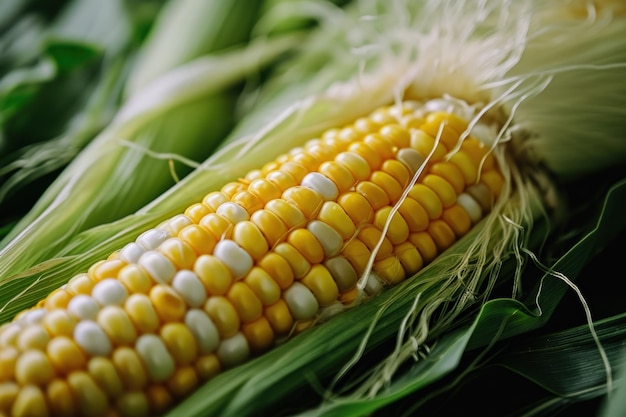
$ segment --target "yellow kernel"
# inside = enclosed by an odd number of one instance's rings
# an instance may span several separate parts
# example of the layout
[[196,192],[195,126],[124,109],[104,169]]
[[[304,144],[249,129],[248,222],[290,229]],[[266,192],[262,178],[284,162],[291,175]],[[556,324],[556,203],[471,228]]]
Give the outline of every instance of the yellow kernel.
[[379,134],[373,133],[375,134],[369,134],[363,138],[363,143],[376,151],[377,154],[381,157],[383,161],[389,159],[394,158],[396,149],[394,149],[394,145]]
[[320,305],[328,305],[334,302],[338,297],[339,293],[338,288],[332,276],[328,270],[324,265],[314,265],[307,275],[300,280],[305,286],[311,290]]
[[[331,201],[326,201],[323,205],[318,215],[318,219],[326,224],[339,233],[344,240],[353,236],[356,230],[355,224],[339,203]],[[365,204],[369,207],[369,204]]]
[[53,365],[59,372],[66,373],[83,368],[86,362],[86,358],[83,352],[71,338],[64,336],[59,336],[54,338],[49,342],[46,350],[48,357]]
[[233,235],[233,240],[247,252],[256,261],[266,254],[269,249],[268,243],[261,231],[252,221],[241,221],[234,226]]
[[149,275],[140,267],[135,264],[129,264],[120,270],[118,280],[128,289],[129,293],[148,293],[153,284],[153,282]]
[[375,260],[384,259],[392,253],[393,247],[388,237],[382,235],[382,231],[376,227],[365,227],[359,232],[358,239],[361,240],[366,245],[371,254],[376,250]]
[[427,134],[420,130],[417,130],[413,132],[411,139],[411,147],[426,157],[432,153],[432,157],[429,161],[432,163],[443,160],[448,151],[443,144],[435,142],[435,138]]
[[25,417],[38,416],[45,417],[49,415],[48,409],[46,404],[45,397],[42,391],[39,387],[32,385],[28,385],[21,388],[15,399],[12,406],[10,415],[14,417]]
[[432,165],[430,168],[430,173],[437,175],[441,177],[451,184],[455,191],[457,195],[464,191],[465,187],[465,178],[463,174],[459,168],[454,164],[450,162],[446,161],[442,161]]
[[371,169],[367,160],[358,154],[354,152],[341,152],[335,157],[335,161],[343,166],[349,170],[356,181],[360,181],[368,179],[371,173]]
[[381,168],[381,170],[388,174],[396,180],[401,186],[402,190],[406,187],[409,182],[411,178],[411,174],[409,170],[406,165],[399,161],[394,159],[391,159],[384,162]]
[[291,229],[303,226],[306,222],[305,215],[298,208],[295,204],[291,204],[282,199],[274,199],[276,200],[271,200],[265,205],[265,209],[271,212],[279,217],[287,227],[289,229]]
[[250,348],[253,353],[258,353],[266,351],[273,345],[275,337],[271,326],[269,322],[265,317],[262,316],[255,321],[242,325],[242,332],[248,341]]
[[266,180],[274,184],[282,193],[287,189],[292,187],[298,185],[298,183],[294,177],[289,173],[285,171],[279,170],[274,171],[270,172],[265,176]]
[[379,132],[382,137],[389,141],[395,146],[399,148],[406,148],[410,146],[410,135],[408,131],[400,125],[396,124],[389,124],[382,127]]
[[240,325],[240,319],[236,309],[226,297],[220,296],[212,296],[214,297],[209,297],[204,306],[204,309],[218,329],[221,338],[228,338],[234,335],[238,332]]
[[37,349],[41,350],[45,350],[47,344],[50,339],[50,337],[48,333],[42,325],[34,324],[33,325],[29,325],[22,330],[18,336],[17,341],[17,346],[20,350]]
[[286,302],[282,298],[270,306],[267,306],[264,311],[264,317],[265,317],[275,333],[281,335],[287,334],[291,331],[293,324],[293,318]]
[[448,149],[452,149],[457,145],[459,138],[459,133],[454,129],[450,127],[445,125],[445,121],[441,125],[441,120],[437,120],[436,118],[433,118],[431,113],[426,119],[425,123],[420,126],[420,129],[434,138],[439,137],[440,143],[444,145]]
[[139,391],[134,391],[132,392],[126,392],[116,399],[115,404],[122,416],[146,416],[149,412],[149,405],[148,400],[145,394]]
[[394,254],[401,264],[405,272],[405,276],[410,276],[416,273],[421,270],[424,265],[424,261],[420,253],[411,241],[405,242],[399,245],[394,248]]
[[[317,170],[320,163],[324,160],[323,155],[311,155],[313,154],[307,153],[310,151],[305,152],[299,151],[292,155],[291,160],[300,164],[306,168],[309,172]],[[323,158],[318,159],[319,156]]]
[[248,323],[257,319],[261,316],[263,308],[261,301],[259,299],[254,293],[250,287],[243,282],[235,282],[227,294],[228,298],[237,312],[240,319],[243,323]]
[[[122,380],[116,369],[114,364],[110,358],[99,356],[90,359],[87,365],[87,370],[89,374],[93,379],[105,392],[109,397],[114,398],[120,395],[124,388]],[[117,360],[120,366],[128,360],[124,358],[124,353],[117,353]],[[132,380],[128,385],[133,385]],[[128,352],[126,349],[121,352]],[[136,364],[131,366],[136,366]]]
[[425,231],[413,233],[409,236],[409,240],[416,248],[420,253],[425,263],[429,263],[437,257],[438,253],[438,248],[430,234]]
[[22,385],[32,384],[35,385],[44,385],[51,381],[55,375],[55,371],[50,360],[46,354],[40,350],[30,349],[22,352],[16,360],[15,369],[15,377],[18,383]]
[[218,241],[222,239],[230,238],[232,231],[232,223],[224,217],[215,213],[210,213],[202,218],[199,224],[202,227],[207,231]]
[[408,193],[408,196],[412,198],[420,204],[426,211],[430,219],[435,219],[440,217],[443,211],[443,206],[441,201],[435,192],[427,186],[422,184],[415,184]]
[[355,142],[348,147],[348,151],[356,154],[364,159],[368,164],[371,170],[375,170],[378,169],[382,161],[381,156],[377,152],[377,151],[368,145],[362,142]]
[[193,362],[196,358],[198,354],[198,348],[194,337],[190,330],[182,323],[167,323],[160,329],[160,336],[177,365],[187,365]]
[[184,301],[170,286],[160,284],[154,286],[150,291],[149,296],[157,314],[163,322],[176,321],[182,320],[186,311],[186,304]]
[[56,289],[47,297],[44,303],[44,307],[49,310],[60,308],[66,308],[72,297],[70,293],[62,289]]
[[82,273],[84,274],[79,274],[72,278],[67,284],[66,291],[73,295],[82,294],[89,295],[95,283],[90,279],[86,273]]
[[173,403],[173,399],[167,388],[162,385],[153,384],[146,388],[146,395],[151,413],[157,415],[161,415],[171,407]]
[[259,178],[251,182],[248,187],[248,191],[255,195],[262,200],[264,204],[268,201],[273,199],[280,198],[283,190],[277,185],[273,182],[267,179],[263,178]]
[[308,219],[312,219],[316,217],[324,201],[322,195],[310,188],[302,186],[296,186],[285,191],[282,196],[283,199],[295,205],[300,212]]
[[191,269],[196,258],[196,254],[192,247],[179,238],[171,238],[164,241],[157,250],[167,257],[178,269]]
[[234,195],[244,190],[245,190],[246,186],[243,183],[239,182],[230,182],[223,186],[220,191],[229,198],[227,200],[231,200]]
[[272,252],[267,254],[258,262],[258,266],[264,270],[277,284],[281,290],[289,288],[293,282],[294,278],[293,272],[287,260],[277,253]]
[[430,234],[438,249],[441,252],[450,247],[456,241],[456,237],[454,232],[450,226],[444,221],[440,219],[432,221],[426,231]]
[[221,261],[213,255],[203,255],[198,257],[194,265],[194,271],[205,287],[209,295],[218,295],[225,294],[230,287],[233,281],[233,277],[229,268]]
[[373,133],[380,129],[381,125],[370,118],[366,117],[362,117],[355,120],[354,125],[354,129],[359,132],[364,133]]
[[437,195],[442,204],[443,208],[448,208],[456,203],[457,195],[454,189],[450,183],[441,177],[437,175],[433,174],[428,174],[422,179],[422,183],[433,190]]
[[362,181],[357,184],[356,188],[356,192],[365,197],[373,209],[376,210],[382,207],[390,204],[389,196],[384,189],[377,184],[371,181]]
[[215,247],[217,240],[214,236],[201,226],[193,224],[195,225],[190,225],[184,228],[179,232],[178,237],[180,239],[191,247],[195,251],[196,255],[208,254],[212,252]]
[[54,416],[71,416],[76,414],[76,406],[74,398],[69,385],[64,379],[54,379],[46,388],[46,400],[50,410],[50,414]]
[[383,171],[375,171],[371,177],[371,182],[377,185],[387,194],[389,200],[393,205],[400,198],[404,190],[403,186],[393,177],[387,173]]
[[3,346],[0,350],[0,368],[2,371],[0,374],[0,381],[7,381],[13,379],[15,375],[15,368],[17,360],[20,355],[20,351],[14,347],[8,346]]
[[237,193],[232,197],[232,202],[241,206],[250,214],[257,210],[262,209],[265,203],[264,200],[260,198],[256,195],[248,191],[244,190]]
[[360,275],[365,271],[366,267],[371,255],[371,252],[364,242],[358,239],[354,239],[348,242],[347,242],[343,249],[342,254],[351,264],[355,269],[358,275]]
[[464,235],[470,230],[472,223],[471,219],[468,214],[466,210],[459,205],[454,205],[444,210],[442,216],[442,220],[447,223],[454,232],[457,237],[460,237]]
[[285,238],[287,233],[287,228],[286,226],[277,215],[266,209],[262,209],[252,214],[250,221],[256,225],[267,241],[269,248],[273,247],[276,243]]
[[81,371],[77,371],[70,374],[67,379],[68,384],[77,402],[78,408],[81,415],[102,415],[108,407],[108,400],[104,392],[101,390],[88,373]]
[[384,259],[378,261],[374,263],[373,267],[373,271],[384,281],[389,284],[396,284],[403,281],[406,277],[406,275],[401,263],[396,256],[391,255]]
[[195,203],[188,207],[184,212],[185,215],[195,223],[197,224],[203,217],[211,212],[211,209],[203,203]]
[[218,374],[221,369],[221,365],[218,358],[216,354],[211,353],[206,355],[200,356],[196,361],[194,365],[197,373],[199,377],[203,382]]
[[504,180],[501,174],[494,170],[483,172],[480,177],[480,182],[486,185],[489,189],[495,196],[497,198],[501,193],[504,186]]
[[[373,220],[374,214],[373,206],[364,195],[363,193],[353,192],[349,192],[342,195],[338,198],[337,202],[352,221],[356,227],[363,224],[369,224]],[[367,188],[366,190],[362,190],[362,192],[367,192]]]
[[127,390],[142,389],[145,387],[148,381],[148,376],[140,358],[135,348],[127,347],[123,346],[116,349],[111,356],[111,360],[123,385]]
[[252,269],[244,279],[244,281],[251,289],[259,299],[264,306],[273,304],[280,298],[281,290],[276,281],[261,267],[253,267]]
[[135,328],[125,310],[118,306],[110,305],[100,310],[98,314],[97,321],[100,326],[105,332],[113,343],[119,345],[128,345],[133,344],[137,336]]
[[457,152],[450,156],[449,161],[458,167],[463,174],[465,180],[465,184],[468,185],[474,184],[477,180],[478,176],[478,164],[474,162],[468,154],[461,150],[462,151]]
[[491,170],[496,168],[496,163],[495,158],[491,152],[490,153],[490,148],[486,146],[481,142],[474,138],[470,137],[465,139],[461,147],[462,151],[466,153],[474,162],[477,166],[481,166],[483,170]]
[[318,239],[317,239],[313,233],[306,229],[296,229],[289,234],[287,240],[291,245],[311,263],[319,263],[323,261],[324,257],[324,250]]
[[407,223],[401,215],[397,212],[391,216],[392,208],[391,206],[386,206],[376,211],[374,222],[375,225],[382,231],[386,224],[389,223],[385,236],[389,239],[392,245],[397,245],[407,240],[410,232]]
[[301,278],[308,272],[311,267],[310,263],[301,252],[296,249],[292,244],[285,242],[279,244],[274,248],[274,252],[282,257],[289,265],[294,277],[297,279]]
[[220,191],[215,191],[208,194],[203,198],[202,203],[209,209],[209,213],[213,213],[216,212],[218,207],[222,204],[226,202],[230,201],[227,195]]
[[410,130],[415,129],[415,130],[420,128],[424,121],[423,119],[414,115],[406,115],[401,117],[399,121],[401,126],[405,128]]
[[342,193],[352,188],[355,184],[355,179],[350,170],[345,167],[341,164],[337,162],[333,161],[328,161],[321,164],[318,171],[322,174],[330,179],[337,187],[340,193]]
[[140,333],[150,333],[155,331],[158,327],[160,323],[159,318],[150,298],[146,295],[137,293],[129,296],[125,302],[124,308],[130,319]]
[[398,212],[405,221],[410,232],[415,232],[425,230],[428,225],[430,220],[427,212],[419,203],[412,198],[407,196],[398,207]]
[[119,260],[113,260],[101,261],[94,264],[89,269],[87,273],[90,279],[96,283],[104,279],[109,278],[116,278],[120,270],[125,266],[126,266],[126,262]]
[[177,368],[167,382],[167,386],[172,394],[175,398],[181,398],[187,395],[198,386],[199,380],[197,373],[193,366],[188,365]]
[[291,161],[285,163],[280,166],[280,169],[290,174],[295,180],[298,185],[309,171],[304,167],[304,166],[296,162]]

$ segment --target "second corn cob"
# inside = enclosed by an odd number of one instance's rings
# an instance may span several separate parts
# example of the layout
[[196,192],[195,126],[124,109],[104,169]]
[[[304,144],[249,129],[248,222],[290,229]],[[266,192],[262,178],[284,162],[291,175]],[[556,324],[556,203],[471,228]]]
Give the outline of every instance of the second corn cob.
[[[374,295],[382,286],[395,284],[414,274],[460,238],[489,211],[505,182],[488,147],[469,133],[467,115],[445,99],[423,103],[408,101],[381,108],[345,127],[333,129],[203,198],[183,212],[149,231],[81,274],[0,329],[0,413],[15,416],[44,415],[145,415],[162,413],[208,378],[266,350],[293,333],[305,329],[329,307],[351,305],[363,295]],[[472,130],[481,133],[481,124]]]

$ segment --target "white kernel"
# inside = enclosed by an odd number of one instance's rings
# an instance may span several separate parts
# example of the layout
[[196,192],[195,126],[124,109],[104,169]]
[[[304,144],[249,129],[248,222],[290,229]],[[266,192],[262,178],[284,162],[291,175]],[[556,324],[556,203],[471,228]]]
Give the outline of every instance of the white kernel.
[[108,278],[99,282],[93,287],[91,295],[96,302],[103,306],[108,305],[122,305],[128,296],[128,293],[125,287],[118,281],[112,278]]
[[186,313],[185,320],[185,324],[194,336],[198,344],[201,353],[206,354],[214,351],[218,347],[220,340],[218,329],[208,315],[203,310],[197,309],[191,309]]
[[190,307],[200,307],[206,299],[206,291],[204,286],[195,273],[189,270],[181,270],[173,277],[172,286],[181,296]]
[[457,106],[449,100],[441,98],[433,99],[427,101],[424,105],[424,109],[429,112],[434,112],[441,111],[449,113],[455,112]]
[[397,160],[403,163],[409,170],[412,176],[420,169],[425,160],[425,157],[415,149],[407,148],[403,148],[398,151],[397,156]]
[[232,223],[235,224],[239,222],[248,220],[249,216],[248,212],[241,206],[235,203],[230,202],[223,203],[217,208],[216,213],[221,216],[227,219]]
[[107,356],[111,351],[112,347],[111,343],[106,334],[96,322],[89,320],[82,320],[74,327],[73,337],[76,343],[88,354],[94,356]]
[[22,327],[19,323],[15,322],[11,322],[4,325],[0,328],[0,346],[11,346],[16,344],[19,336],[22,331]]
[[171,237],[169,232],[163,230],[157,229],[152,229],[143,233],[136,239],[136,243],[138,244],[146,250],[153,250],[159,247],[162,242]]
[[162,382],[168,379],[173,373],[175,368],[175,364],[173,359],[162,340],[157,336],[153,334],[144,334],[137,339],[135,346],[137,353],[141,359],[150,377],[151,381],[156,382]]
[[172,262],[165,256],[159,252],[153,251],[148,251],[141,256],[138,263],[157,283],[166,284],[170,283],[176,272],[176,268]]
[[473,224],[475,224],[481,220],[482,216],[482,209],[479,203],[471,196],[467,193],[460,193],[457,198],[457,202],[468,214]]
[[311,291],[304,285],[299,282],[294,282],[291,287],[284,291],[283,296],[293,317],[297,320],[307,320],[313,318],[318,311],[319,307],[319,303]]
[[68,304],[67,309],[69,313],[70,313],[80,320],[95,320],[99,312],[100,308],[97,302],[91,297],[87,295],[82,294],[78,294],[71,299]]
[[26,311],[22,316],[21,314],[19,320],[20,325],[25,326],[33,324],[37,324],[41,322],[47,311],[43,308],[37,308],[30,310]]
[[366,284],[364,289],[367,294],[371,296],[379,293],[382,289],[382,279],[378,275],[378,274],[374,272],[370,272],[367,278]]
[[238,333],[227,339],[222,340],[217,351],[217,354],[220,361],[224,366],[233,366],[244,362],[249,356],[250,352],[247,340],[241,332]]
[[132,242],[123,247],[119,253],[119,258],[123,260],[128,263],[137,263],[141,256],[146,251],[143,247],[136,243]]
[[242,248],[238,244],[232,240],[227,239],[223,239],[216,244],[213,255],[224,263],[231,271],[235,279],[243,278],[252,268],[253,264],[253,258]]
[[470,133],[472,137],[477,139],[484,144],[491,145],[497,136],[498,130],[495,125],[489,125],[480,122],[475,124],[472,128]]
[[340,234],[329,225],[319,220],[314,220],[308,223],[307,228],[310,232],[314,234],[323,247],[325,255],[325,258],[331,257],[339,253],[343,244],[343,240]]
[[185,227],[193,223],[191,219],[185,215],[179,214],[164,222],[164,227],[161,229],[167,230],[171,236],[175,236]]
[[339,192],[337,187],[335,183],[331,180],[325,176],[320,173],[316,172],[312,172],[304,176],[301,183],[302,186],[312,189],[316,191],[322,196],[324,200],[336,200]]

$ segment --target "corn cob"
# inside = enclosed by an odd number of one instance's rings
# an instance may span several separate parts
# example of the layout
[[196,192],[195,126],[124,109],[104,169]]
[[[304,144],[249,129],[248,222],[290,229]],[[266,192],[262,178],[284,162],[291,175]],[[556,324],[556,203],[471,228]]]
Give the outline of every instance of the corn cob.
[[465,115],[455,114],[444,100],[432,100],[424,104],[410,101],[384,107],[344,127],[330,130],[214,192],[102,260],[0,328],[0,415],[22,416],[69,415],[146,415],[163,413],[207,379],[271,348],[274,344],[308,327],[328,309],[347,306],[413,275],[470,230],[489,211],[505,182],[488,147],[470,133]]

